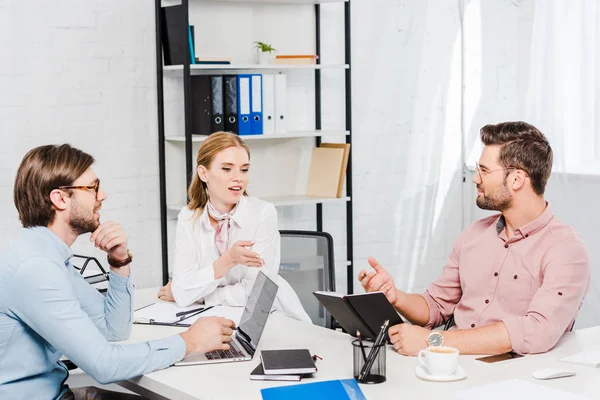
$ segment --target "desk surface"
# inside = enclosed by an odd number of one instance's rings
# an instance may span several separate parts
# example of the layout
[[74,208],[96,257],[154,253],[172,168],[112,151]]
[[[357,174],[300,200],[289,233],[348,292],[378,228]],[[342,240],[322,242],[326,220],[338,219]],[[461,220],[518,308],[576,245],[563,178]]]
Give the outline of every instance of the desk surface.
[[[381,399],[390,396],[401,396],[412,399],[415,395],[427,399],[452,399],[455,391],[507,379],[516,378],[575,393],[583,394],[591,398],[600,398],[600,375],[598,369],[573,365],[559,362],[558,358],[597,346],[600,335],[600,326],[567,333],[550,353],[533,355],[499,364],[485,364],[474,360],[476,356],[460,356],[459,363],[469,375],[464,380],[444,383],[423,381],[415,376],[415,369],[419,363],[417,358],[401,356],[388,346],[387,353],[387,382],[375,385],[360,385],[368,399]],[[154,372],[122,383],[125,387],[145,393],[149,391],[170,399],[228,399],[232,398],[261,399],[260,389],[270,387],[293,384],[297,382],[250,381],[249,374],[261,360],[258,351],[253,360],[246,362],[177,367]],[[303,383],[334,379],[352,378],[352,355],[351,336],[342,333],[296,321],[275,313],[270,316],[258,349],[307,348],[324,359],[317,361],[318,372],[314,378],[302,379]],[[165,337],[184,330],[180,328],[142,325],[134,325],[130,341],[143,341]],[[557,366],[566,367],[575,371],[577,376],[545,381],[540,381],[531,377],[532,372],[537,369]],[[158,289],[147,289],[136,292],[136,308],[154,301]]]

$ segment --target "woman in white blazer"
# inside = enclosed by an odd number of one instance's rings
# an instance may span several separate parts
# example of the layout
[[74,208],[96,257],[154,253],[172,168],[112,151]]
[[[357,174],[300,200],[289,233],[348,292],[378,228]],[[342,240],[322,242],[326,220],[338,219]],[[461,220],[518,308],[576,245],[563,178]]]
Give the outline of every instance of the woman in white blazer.
[[260,269],[280,287],[273,308],[295,319],[311,322],[292,287],[278,273],[280,262],[280,238],[275,207],[269,203],[247,195],[246,190],[249,181],[250,153],[249,149],[238,135],[225,132],[211,134],[202,144],[197,155],[197,167],[188,191],[189,203],[179,214],[177,223],[173,280],[159,290],[158,297],[164,300],[176,301],[179,306],[184,307],[196,302],[203,302],[208,305],[244,306]]

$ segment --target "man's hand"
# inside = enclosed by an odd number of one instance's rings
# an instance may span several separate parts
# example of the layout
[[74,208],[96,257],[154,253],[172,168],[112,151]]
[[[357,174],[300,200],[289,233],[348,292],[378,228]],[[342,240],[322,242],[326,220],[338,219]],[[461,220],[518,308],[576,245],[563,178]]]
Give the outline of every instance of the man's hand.
[[422,327],[405,323],[395,325],[388,329],[388,332],[391,342],[398,353],[409,356],[417,356],[419,351],[428,347],[427,339],[431,331]]
[[101,224],[92,234],[89,240],[94,243],[97,248],[106,252],[112,260],[120,261],[125,260],[128,256],[127,237],[122,227],[114,222],[110,221]]
[[164,301],[169,301],[174,302],[175,300],[173,295],[171,285],[172,287],[172,281],[169,281],[168,284],[160,288],[158,294],[158,298]]
[[229,350],[230,346],[227,343],[231,340],[231,336],[235,325],[233,321],[220,317],[207,317],[198,319],[188,330],[180,334],[184,340],[186,345],[186,355],[195,352],[205,353],[216,350]]
[[391,276],[388,271],[383,268],[373,257],[369,257],[368,262],[375,271],[371,271],[361,270],[358,275],[358,279],[366,292],[374,292],[379,291],[383,292],[390,303],[395,306],[398,299],[398,295],[396,287]]

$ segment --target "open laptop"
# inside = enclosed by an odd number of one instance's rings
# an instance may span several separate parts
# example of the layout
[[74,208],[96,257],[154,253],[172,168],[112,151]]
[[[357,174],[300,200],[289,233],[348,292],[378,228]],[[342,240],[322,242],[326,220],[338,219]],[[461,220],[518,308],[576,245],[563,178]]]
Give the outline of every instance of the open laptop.
[[259,272],[252,289],[247,302],[238,327],[234,333],[230,342],[230,350],[227,351],[219,350],[207,353],[193,353],[187,356],[179,362],[175,363],[176,366],[247,361],[252,360],[265,326],[278,290],[278,286],[262,272]]

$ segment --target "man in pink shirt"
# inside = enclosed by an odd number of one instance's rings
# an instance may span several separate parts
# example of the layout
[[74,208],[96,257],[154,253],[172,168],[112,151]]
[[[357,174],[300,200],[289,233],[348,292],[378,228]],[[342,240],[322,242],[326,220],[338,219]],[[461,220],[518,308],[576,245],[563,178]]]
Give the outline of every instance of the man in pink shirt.
[[[382,291],[402,316],[412,323],[393,326],[389,330],[390,339],[397,351],[405,355],[415,355],[426,346],[442,344],[460,349],[461,354],[500,354],[511,350],[521,354],[546,352],[554,347],[561,336],[571,329],[590,284],[590,262],[586,248],[574,229],[557,220],[543,195],[552,168],[553,152],[545,136],[532,125],[522,122],[508,122],[482,127],[480,134],[484,147],[473,181],[478,189],[477,204],[480,208],[501,212],[471,224],[457,240],[440,277],[428,287],[424,294],[409,294],[397,289],[389,273],[372,258],[368,260],[374,271],[360,271],[358,278],[367,292]],[[447,322],[453,316],[456,325],[453,329],[443,332],[430,330]]]

